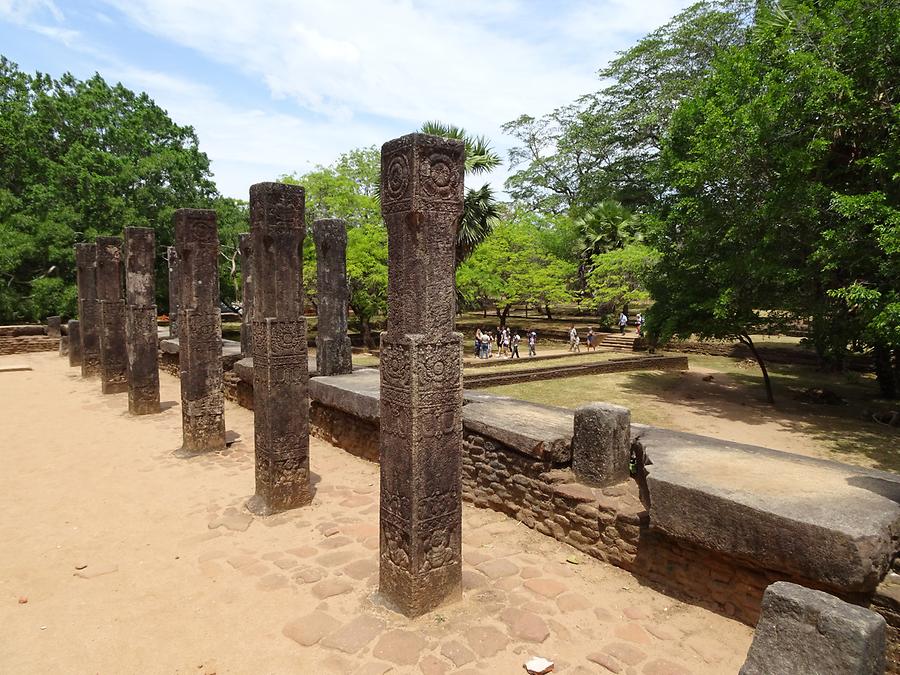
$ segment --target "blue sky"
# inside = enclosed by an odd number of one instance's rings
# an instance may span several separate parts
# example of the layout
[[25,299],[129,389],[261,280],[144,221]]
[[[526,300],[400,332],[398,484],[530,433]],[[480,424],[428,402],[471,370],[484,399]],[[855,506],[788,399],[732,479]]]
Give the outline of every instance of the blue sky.
[[[426,118],[451,122],[489,137],[504,157],[513,140],[503,135],[500,126],[524,113],[538,116],[600,87],[595,73],[614,55],[691,3],[684,0],[563,0],[558,2],[517,0],[369,1],[337,0],[0,0],[0,52],[28,72],[38,70],[57,76],[66,71],[83,78],[98,72],[110,81],[148,92],[178,123],[194,125],[223,195],[247,199],[250,184],[334,161],[340,153],[356,147],[375,145],[416,129]],[[504,166],[490,178],[499,189],[509,169]]]

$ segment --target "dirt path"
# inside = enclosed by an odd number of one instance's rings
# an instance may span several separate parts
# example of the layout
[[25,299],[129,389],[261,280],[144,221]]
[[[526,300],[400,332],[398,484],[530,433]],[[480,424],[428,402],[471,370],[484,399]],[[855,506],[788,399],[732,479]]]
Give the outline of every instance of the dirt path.
[[387,612],[377,601],[378,467],[313,439],[312,464],[319,481],[313,506],[268,519],[253,519],[241,508],[253,486],[252,412],[227,404],[227,427],[242,438],[225,453],[181,461],[170,454],[181,444],[177,380],[162,374],[163,414],[138,418],[127,416],[125,395],[101,396],[97,380],[84,380],[54,354],[0,357],[0,366],[27,363],[33,371],[0,373],[3,441],[0,480],[0,626],[0,673],[279,673],[488,672],[524,672],[521,665],[532,653],[554,659],[561,673],[597,673],[603,660],[627,673],[736,673],[750,644],[750,628],[646,589],[627,573],[584,556],[501,515],[467,506],[464,510],[464,601],[413,622]]

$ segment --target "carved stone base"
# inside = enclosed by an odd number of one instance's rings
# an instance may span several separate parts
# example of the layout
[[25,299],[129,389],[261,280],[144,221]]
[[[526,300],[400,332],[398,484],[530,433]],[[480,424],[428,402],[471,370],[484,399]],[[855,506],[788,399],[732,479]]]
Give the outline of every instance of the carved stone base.
[[225,450],[225,438],[223,376],[221,357],[221,318],[218,311],[211,314],[199,313],[191,308],[180,311],[179,366],[181,385],[183,428],[183,446],[178,454],[182,456],[189,456],[206,452]]
[[98,300],[100,311],[100,365],[101,389],[103,394],[113,394],[126,392],[128,388],[126,347],[125,336],[125,300]]
[[417,617],[461,595],[461,492],[462,398],[461,335],[455,332],[433,340],[421,335],[394,336],[384,333],[381,344],[381,446],[380,593],[388,603],[409,617]]
[[313,495],[310,483],[309,466],[309,440],[307,336],[305,319],[283,320],[268,319],[253,322],[252,331],[254,346],[254,409],[256,494],[248,503],[246,508],[259,515],[266,515],[310,504]]
[[345,336],[340,338],[317,337],[316,342],[317,353],[316,362],[318,374],[322,376],[347,374],[352,372],[352,348],[350,338]]

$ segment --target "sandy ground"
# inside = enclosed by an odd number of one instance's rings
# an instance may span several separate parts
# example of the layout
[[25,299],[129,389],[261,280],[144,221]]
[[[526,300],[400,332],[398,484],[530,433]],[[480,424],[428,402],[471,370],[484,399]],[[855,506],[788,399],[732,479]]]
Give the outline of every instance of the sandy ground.
[[242,507],[253,488],[252,413],[229,403],[225,412],[229,431],[241,439],[223,453],[186,460],[172,456],[181,438],[178,380],[162,373],[162,414],[137,418],[127,415],[127,395],[101,396],[97,380],[84,380],[54,353],[0,357],[0,367],[25,363],[32,371],[0,373],[2,448],[0,548],[0,673],[352,673],[415,672],[522,673],[522,663],[533,654],[551,658],[562,673],[615,672],[631,674],[736,673],[753,637],[750,628],[653,591],[622,570],[601,563],[495,512],[464,507],[464,599],[413,622],[391,613],[379,603],[377,593],[377,467],[313,438],[310,451],[318,489],[312,506],[266,519],[253,519]]

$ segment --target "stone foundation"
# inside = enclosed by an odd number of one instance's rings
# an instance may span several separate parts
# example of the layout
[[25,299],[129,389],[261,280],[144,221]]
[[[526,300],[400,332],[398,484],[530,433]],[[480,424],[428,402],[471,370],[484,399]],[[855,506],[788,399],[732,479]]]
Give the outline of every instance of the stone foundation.
[[50,351],[54,351],[59,348],[60,338],[51,337],[41,334],[39,335],[0,336],[0,356],[16,354]]

